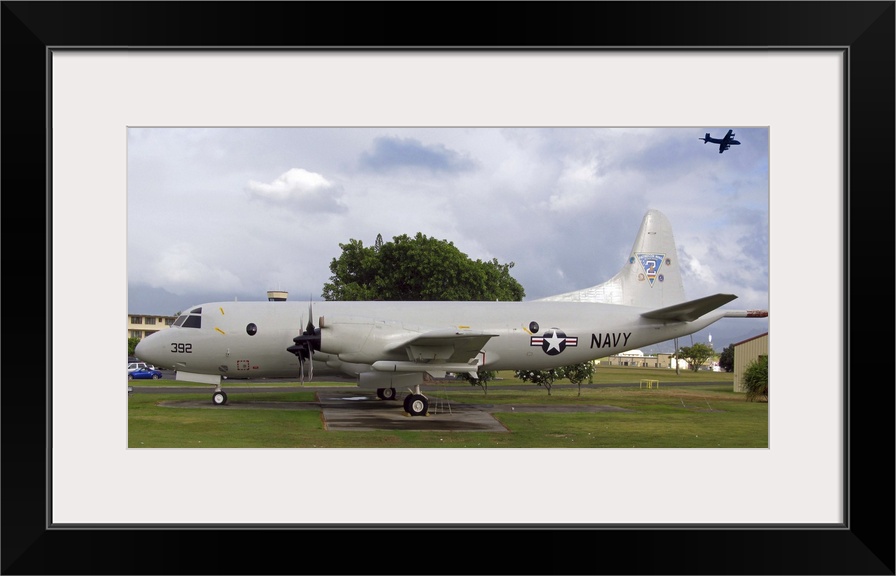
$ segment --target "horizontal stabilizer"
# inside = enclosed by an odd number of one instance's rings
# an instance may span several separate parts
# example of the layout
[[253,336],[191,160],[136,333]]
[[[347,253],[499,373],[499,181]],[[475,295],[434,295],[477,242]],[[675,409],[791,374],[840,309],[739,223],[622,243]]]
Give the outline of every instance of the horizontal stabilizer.
[[729,294],[718,294],[709,296],[670,306],[649,311],[641,314],[642,317],[652,319],[670,321],[690,322],[719,307],[737,298],[737,296]]
[[762,310],[756,309],[758,310],[732,310],[726,311],[724,317],[729,318],[763,318],[768,317],[768,311]]

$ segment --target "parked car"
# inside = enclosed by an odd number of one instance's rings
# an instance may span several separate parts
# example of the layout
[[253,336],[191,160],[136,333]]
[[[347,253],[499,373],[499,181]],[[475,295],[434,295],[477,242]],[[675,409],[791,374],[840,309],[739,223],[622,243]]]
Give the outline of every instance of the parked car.
[[154,368],[143,362],[129,362],[127,366],[128,372],[139,369],[144,368]]
[[161,379],[163,376],[161,371],[151,368],[143,367],[128,371],[128,380],[137,379],[155,379],[153,380]]

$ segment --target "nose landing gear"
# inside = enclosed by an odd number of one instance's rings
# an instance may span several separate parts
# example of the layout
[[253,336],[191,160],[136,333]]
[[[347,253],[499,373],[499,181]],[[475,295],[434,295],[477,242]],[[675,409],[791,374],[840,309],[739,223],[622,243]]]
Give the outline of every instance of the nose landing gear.
[[214,404],[219,406],[227,403],[227,395],[221,388],[219,384],[213,393],[212,400]]

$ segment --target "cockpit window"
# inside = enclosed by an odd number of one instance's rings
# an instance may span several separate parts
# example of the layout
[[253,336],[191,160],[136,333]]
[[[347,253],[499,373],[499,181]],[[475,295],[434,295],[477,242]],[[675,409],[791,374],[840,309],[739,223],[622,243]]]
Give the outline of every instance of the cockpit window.
[[195,328],[201,328],[201,306],[192,310],[187,314],[180,315],[172,325],[176,327]]

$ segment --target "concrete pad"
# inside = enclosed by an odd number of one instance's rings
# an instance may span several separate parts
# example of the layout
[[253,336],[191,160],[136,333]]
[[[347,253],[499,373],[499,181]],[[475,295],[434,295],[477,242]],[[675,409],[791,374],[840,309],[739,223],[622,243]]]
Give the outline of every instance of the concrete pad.
[[319,396],[325,429],[334,431],[395,430],[509,432],[506,428],[489,413],[476,406],[453,403],[430,397],[428,414],[424,416],[412,416],[403,410],[402,396],[395,400],[381,400],[373,396],[367,396],[356,393],[348,395],[320,392]]

